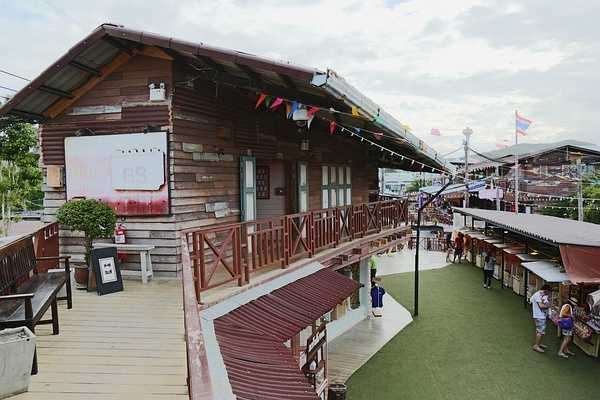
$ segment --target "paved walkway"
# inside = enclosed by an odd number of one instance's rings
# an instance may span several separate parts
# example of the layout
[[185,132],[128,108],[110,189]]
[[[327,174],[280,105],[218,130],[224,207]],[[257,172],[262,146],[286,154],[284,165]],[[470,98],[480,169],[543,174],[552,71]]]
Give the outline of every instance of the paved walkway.
[[41,325],[37,327],[39,374],[32,377],[28,393],[16,396],[13,400],[69,400],[73,399],[100,400],[134,399],[155,400],[165,400],[188,399],[186,381],[186,354],[184,334],[181,287],[180,280],[162,280],[156,279],[145,285],[138,281],[124,280],[125,291],[102,296],[78,290],[73,290],[73,309],[67,311],[65,302],[59,303],[60,335],[51,335],[51,325]]
[[[410,312],[389,295],[384,297],[384,310],[383,317],[365,319],[348,331],[332,341],[328,346],[328,374],[330,382],[339,383],[346,382],[350,376],[364,364],[400,331],[413,321]],[[378,269],[378,275],[390,275],[414,270],[414,250],[404,250],[391,257],[383,256],[379,258]],[[440,268],[446,266],[445,259],[445,253],[424,251],[420,252],[420,268],[423,270]]]

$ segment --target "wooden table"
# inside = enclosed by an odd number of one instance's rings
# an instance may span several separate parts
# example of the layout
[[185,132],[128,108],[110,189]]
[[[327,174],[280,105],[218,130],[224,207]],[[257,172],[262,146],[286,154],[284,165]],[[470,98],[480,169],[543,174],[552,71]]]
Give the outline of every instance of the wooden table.
[[149,277],[153,277],[153,272],[150,251],[156,247],[153,245],[123,244],[105,243],[97,243],[93,245],[94,248],[98,248],[115,247],[119,252],[126,253],[140,253],[141,273],[142,283],[147,283]]

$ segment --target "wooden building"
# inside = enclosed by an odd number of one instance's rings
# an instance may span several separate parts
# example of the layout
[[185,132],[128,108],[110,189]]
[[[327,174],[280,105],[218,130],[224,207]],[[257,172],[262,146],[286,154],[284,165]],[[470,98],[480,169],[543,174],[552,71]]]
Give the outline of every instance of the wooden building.
[[[566,140],[556,143],[533,145],[527,143],[488,153],[483,161],[469,165],[469,171],[476,177],[491,177],[500,174],[499,184],[505,194],[502,209],[509,210],[514,199],[514,175],[515,153],[519,154],[519,177],[520,203],[524,207],[531,203],[538,203],[550,200],[549,196],[562,197],[577,197],[578,183],[579,176],[585,177],[593,175],[598,169],[600,162],[600,148],[593,145],[575,141]],[[471,200],[480,208],[495,208],[493,202],[479,201],[475,198]]]
[[[439,172],[446,168],[436,153],[415,137],[401,124],[331,71],[321,71],[261,58],[251,55],[165,37],[105,23],[76,45],[0,109],[0,115],[9,113],[40,124],[41,163],[45,173],[44,220],[52,221],[58,208],[77,193],[69,194],[69,183],[77,173],[65,161],[65,139],[79,135],[82,139],[92,135],[98,140],[83,143],[100,153],[109,150],[103,145],[111,136],[160,131],[166,133],[167,143],[164,184],[168,187],[168,203],[158,206],[127,200],[114,205],[130,243],[156,245],[152,255],[154,270],[159,274],[174,275],[181,269],[180,232],[188,229],[370,201],[369,192],[377,190],[377,168],[382,166]],[[82,259],[83,246],[78,233],[61,231],[61,252]],[[310,127],[286,117],[291,104],[315,114]],[[110,175],[110,171],[96,170],[89,182]],[[125,268],[136,268],[140,261],[131,255]],[[255,107],[262,93],[267,95],[262,105]],[[278,98],[284,101],[279,107],[273,107]],[[337,123],[331,135],[332,122]]]

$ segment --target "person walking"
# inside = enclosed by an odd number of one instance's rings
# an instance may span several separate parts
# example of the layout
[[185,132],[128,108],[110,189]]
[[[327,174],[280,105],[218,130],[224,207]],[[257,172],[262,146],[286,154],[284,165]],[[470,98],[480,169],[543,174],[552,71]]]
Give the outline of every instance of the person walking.
[[564,304],[560,310],[559,319],[559,325],[563,338],[558,354],[559,357],[564,358],[568,358],[575,355],[574,353],[570,351],[568,347],[572,340],[573,336],[573,327],[572,308],[570,304]]
[[386,292],[382,285],[378,281],[374,280],[372,282],[372,286],[370,294],[371,294],[371,298],[372,312],[375,317],[382,317],[383,301],[383,297]]
[[483,270],[484,278],[483,287],[486,288],[491,289],[492,278],[495,269],[496,261],[495,255],[491,252],[485,256],[484,261],[484,266]]
[[375,257],[375,255],[373,255],[369,260],[370,276],[370,280],[373,281],[375,279],[377,271],[377,261]]
[[551,289],[550,285],[544,284],[541,289],[533,294],[530,299],[530,303],[532,304],[532,311],[536,332],[534,342],[532,349],[537,352],[544,353],[546,346],[542,342],[545,334],[547,314],[548,309],[550,305],[548,297]]
[[464,248],[464,236],[462,232],[459,232],[455,240],[453,263],[456,263],[456,259],[458,255],[459,264],[460,263],[462,263],[462,259]]

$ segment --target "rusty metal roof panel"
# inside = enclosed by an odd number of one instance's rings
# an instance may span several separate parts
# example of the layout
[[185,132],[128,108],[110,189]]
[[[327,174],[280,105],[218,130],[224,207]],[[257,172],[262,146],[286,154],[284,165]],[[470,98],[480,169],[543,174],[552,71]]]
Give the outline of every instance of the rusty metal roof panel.
[[214,325],[219,345],[233,392],[240,399],[258,399],[273,400],[278,399],[316,400],[317,396],[288,347],[284,343],[333,308],[360,287],[358,283],[334,271],[324,269],[298,280],[250,302],[215,320]]

